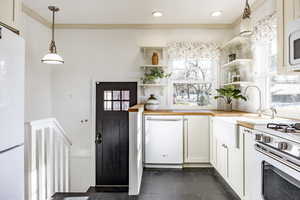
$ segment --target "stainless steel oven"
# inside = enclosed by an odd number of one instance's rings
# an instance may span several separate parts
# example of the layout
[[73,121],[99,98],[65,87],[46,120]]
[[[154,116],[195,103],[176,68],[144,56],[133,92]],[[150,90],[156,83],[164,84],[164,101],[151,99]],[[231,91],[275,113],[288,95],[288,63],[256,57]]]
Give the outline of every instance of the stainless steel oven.
[[[257,165],[259,165],[258,170],[259,168],[258,175],[259,173],[258,180],[260,189],[257,193],[257,199],[252,200],[300,200],[300,158],[288,154],[283,151],[262,142],[256,142],[255,148],[257,151],[258,160]],[[273,142],[279,146],[283,144],[276,141]]]

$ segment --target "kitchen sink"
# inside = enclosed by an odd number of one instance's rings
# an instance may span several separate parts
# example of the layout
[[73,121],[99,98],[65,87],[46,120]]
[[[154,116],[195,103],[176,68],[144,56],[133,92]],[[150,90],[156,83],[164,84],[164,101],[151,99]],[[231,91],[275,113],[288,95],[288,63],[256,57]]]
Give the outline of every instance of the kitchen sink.
[[249,117],[218,117],[224,121],[229,122],[227,123],[237,124],[238,121],[250,123],[256,125],[264,125],[270,123],[290,123],[288,124],[296,123],[296,121],[288,119],[284,119],[280,118],[271,119],[271,118],[267,116],[259,117],[247,116]]
[[258,118],[255,119],[250,117],[251,118],[246,118],[246,116],[243,120],[243,118],[237,120],[240,121],[244,121],[255,124],[261,124],[276,123],[293,123],[293,121],[288,119],[278,119]]
[[293,120],[285,119],[274,119],[266,118],[262,117],[262,118],[244,117],[242,117],[235,119],[238,121],[243,121],[255,124],[260,125],[271,123],[293,123]]

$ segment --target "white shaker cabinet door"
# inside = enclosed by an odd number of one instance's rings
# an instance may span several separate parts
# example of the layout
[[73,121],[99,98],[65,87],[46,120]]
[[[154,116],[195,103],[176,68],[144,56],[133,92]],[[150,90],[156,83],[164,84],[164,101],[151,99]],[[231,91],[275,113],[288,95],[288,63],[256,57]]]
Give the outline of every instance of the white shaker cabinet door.
[[260,190],[261,185],[256,183],[259,178],[260,178],[259,174],[261,173],[261,167],[259,163],[258,153],[255,149],[255,142],[256,144],[255,138],[255,134],[261,134],[258,132],[254,131],[251,133],[245,133],[244,136],[244,151],[245,165],[244,163],[245,169],[245,196],[244,200],[259,200],[261,199],[261,195]]
[[184,140],[185,146],[184,150],[185,150],[184,162],[187,163],[209,163],[210,159],[210,150],[209,143],[210,145],[209,132],[209,117],[207,116],[184,116]]
[[17,148],[16,148],[6,152],[0,154],[0,161],[1,165],[0,169],[0,199],[3,200],[24,200],[24,147],[22,146]]
[[295,20],[300,18],[300,0],[294,0],[294,14]]
[[228,169],[229,175],[229,182],[233,189],[238,195],[241,199],[244,195],[244,186],[243,188],[244,182],[244,177],[243,179],[244,171],[244,149],[243,144],[244,146],[243,139],[244,141],[243,132],[244,128],[240,127],[238,131],[238,137],[239,143],[238,147],[236,146],[230,146],[229,149],[228,167],[230,168]]
[[228,181],[229,175],[228,169],[228,165],[229,153],[228,146],[223,143],[219,141],[217,141],[217,170],[226,181]]
[[14,18],[14,0],[1,0],[0,15],[0,22],[1,22],[7,25],[11,26],[13,22]]
[[17,29],[19,28],[18,25],[20,17],[21,11],[21,1],[19,0],[1,0],[0,7],[0,22],[12,28]]
[[213,166],[214,167],[216,168],[217,164],[217,158],[216,160],[217,154],[217,140],[215,136],[214,121],[213,117],[210,117],[210,132],[209,130],[210,138],[210,162]]

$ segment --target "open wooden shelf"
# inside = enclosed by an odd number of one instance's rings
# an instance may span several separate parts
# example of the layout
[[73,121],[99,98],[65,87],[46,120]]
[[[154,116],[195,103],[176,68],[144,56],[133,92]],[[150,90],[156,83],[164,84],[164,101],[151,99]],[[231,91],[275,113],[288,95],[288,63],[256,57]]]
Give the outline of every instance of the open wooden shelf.
[[221,46],[221,49],[224,49],[228,47],[233,46],[249,41],[249,38],[247,37],[237,36],[235,37],[229,41],[225,43]]
[[255,83],[253,82],[244,81],[240,81],[238,82],[234,82],[223,84],[222,83],[223,86],[236,85],[243,85],[241,86],[247,85],[245,86],[249,85],[253,85]]
[[140,87],[166,87],[169,85],[165,84],[139,84]]
[[228,68],[233,67],[239,65],[246,64],[250,64],[252,61],[252,59],[237,59],[235,60],[230,62],[223,65],[222,64],[222,68]]
[[144,68],[167,68],[167,66],[165,65],[142,65],[139,67]]

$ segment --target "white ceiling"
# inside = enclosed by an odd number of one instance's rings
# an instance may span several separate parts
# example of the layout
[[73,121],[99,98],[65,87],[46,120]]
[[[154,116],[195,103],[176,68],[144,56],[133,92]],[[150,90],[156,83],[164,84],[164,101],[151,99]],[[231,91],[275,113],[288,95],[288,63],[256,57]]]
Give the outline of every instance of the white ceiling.
[[[50,21],[51,19],[51,14],[47,8],[48,5],[55,5],[61,8],[61,10],[57,15],[57,23],[76,24],[229,24],[234,22],[241,14],[244,8],[245,0],[23,0],[25,5],[32,9]],[[160,18],[153,18],[151,14],[153,10],[163,10],[164,16]],[[211,16],[211,12],[218,10],[223,10],[223,15],[215,18]],[[249,0],[251,5],[255,0]]]

